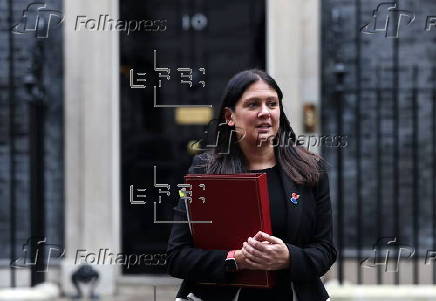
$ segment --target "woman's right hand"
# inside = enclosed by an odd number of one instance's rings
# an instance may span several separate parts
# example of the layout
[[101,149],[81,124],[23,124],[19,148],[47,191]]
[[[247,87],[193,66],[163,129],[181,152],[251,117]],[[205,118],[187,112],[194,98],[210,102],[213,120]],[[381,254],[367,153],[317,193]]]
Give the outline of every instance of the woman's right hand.
[[[258,270],[258,268],[250,263],[251,262],[247,261],[245,256],[242,251],[242,249],[240,250],[236,250],[235,254],[235,258],[238,269],[239,270]],[[263,241],[263,243],[268,243],[267,241]]]
[[245,256],[243,255],[242,250],[236,250],[235,254],[235,258],[238,269],[239,270],[243,270],[250,269],[250,264],[245,260]]

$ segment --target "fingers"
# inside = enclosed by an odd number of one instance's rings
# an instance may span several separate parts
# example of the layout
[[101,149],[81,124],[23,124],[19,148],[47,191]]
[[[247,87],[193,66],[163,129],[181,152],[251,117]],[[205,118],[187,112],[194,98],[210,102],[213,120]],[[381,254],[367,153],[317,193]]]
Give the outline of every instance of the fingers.
[[259,263],[259,264],[265,262],[267,259],[264,254],[260,251],[254,248],[246,242],[243,243],[242,251],[244,256],[252,261],[252,262]]
[[263,265],[260,264],[253,261],[246,257],[245,260],[246,263],[249,264],[249,269],[256,270],[262,270],[264,269]]
[[239,258],[241,265],[242,268],[243,266],[243,269],[256,270],[264,270],[265,268],[265,266],[263,264],[252,260],[253,258],[246,250],[242,249],[240,251],[241,256]]
[[247,241],[248,245],[257,250],[261,252],[267,252],[269,249],[270,244],[268,242],[266,243],[259,241],[251,237],[250,236]]
[[281,239],[274,236],[261,231],[258,231],[254,237],[255,240],[260,241],[266,241],[273,244],[280,244],[284,242]]
[[258,263],[262,263],[269,262],[271,259],[271,252],[275,250],[276,247],[277,249],[277,245],[273,245],[267,241],[258,241],[255,239],[251,237],[249,237],[247,241],[243,243],[243,248],[241,249],[245,251],[244,255],[251,259],[253,261]]
[[244,242],[241,250],[247,263],[247,264],[251,265],[251,269],[257,269],[266,270],[270,269],[273,262],[276,262],[279,257],[282,245],[284,245],[281,239],[261,231],[260,231],[253,237],[249,237],[247,241],[248,242]]

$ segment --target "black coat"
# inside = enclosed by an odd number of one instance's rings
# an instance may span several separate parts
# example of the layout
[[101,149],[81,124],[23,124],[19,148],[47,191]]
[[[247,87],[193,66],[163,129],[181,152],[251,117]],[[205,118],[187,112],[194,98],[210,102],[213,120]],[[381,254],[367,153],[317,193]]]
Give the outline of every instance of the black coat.
[[[288,203],[288,238],[283,240],[289,249],[291,261],[288,269],[280,271],[282,276],[285,272],[285,284],[290,291],[292,281],[299,301],[325,301],[329,296],[320,279],[329,269],[336,260],[337,254],[332,237],[332,216],[328,177],[327,173],[323,173],[317,186],[313,187],[302,185],[296,185],[280,168],[282,182],[286,193],[289,197],[293,191],[299,194],[298,204]],[[214,286],[197,284],[196,282],[209,281],[224,283],[230,280],[232,275],[225,272],[224,263],[228,250],[205,250],[193,247],[192,238],[187,223],[174,223],[172,229],[168,244],[167,254],[168,272],[171,276],[184,279],[177,296],[184,298],[191,292],[196,296],[206,301],[217,300],[221,301],[232,300],[238,288],[226,286]],[[204,163],[204,158],[202,154],[195,156],[188,173],[205,173],[205,168],[194,168],[199,164]],[[184,203],[180,199],[178,204],[175,208],[174,220],[186,220],[186,211]]]

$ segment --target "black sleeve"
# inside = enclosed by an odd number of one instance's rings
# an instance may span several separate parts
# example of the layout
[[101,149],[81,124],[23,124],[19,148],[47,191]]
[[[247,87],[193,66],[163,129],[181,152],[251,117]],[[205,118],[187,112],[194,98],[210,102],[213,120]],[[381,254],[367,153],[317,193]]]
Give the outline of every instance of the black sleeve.
[[329,182],[327,173],[323,173],[315,190],[316,210],[316,216],[317,220],[316,224],[315,233],[310,243],[300,247],[287,243],[286,244],[289,250],[291,260],[289,268],[291,281],[311,281],[324,275],[330,268],[332,264],[336,261],[337,255],[337,251],[334,245],[333,240],[332,215],[329,187]]
[[[227,250],[206,250],[193,247],[192,237],[187,223],[174,223],[171,232],[168,243],[167,254],[168,274],[174,277],[201,282],[201,281],[223,283],[230,281],[231,277],[231,273],[225,272],[224,263],[227,256]],[[187,220],[185,203],[183,199],[179,199],[178,204],[174,209],[174,221],[185,221]],[[200,173],[195,171],[194,167],[199,165],[202,157],[198,155],[194,157],[189,173]]]

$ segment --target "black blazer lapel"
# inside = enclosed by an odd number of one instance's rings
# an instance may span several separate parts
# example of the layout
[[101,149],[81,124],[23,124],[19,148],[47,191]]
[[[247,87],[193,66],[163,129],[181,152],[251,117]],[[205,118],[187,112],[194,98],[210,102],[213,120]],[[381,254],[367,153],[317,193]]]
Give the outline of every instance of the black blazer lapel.
[[[303,204],[301,204],[303,196],[302,197],[300,185],[296,185],[293,180],[289,178],[284,171],[280,167],[281,178],[284,190],[286,194],[287,209],[288,219],[287,217],[288,237],[289,242],[295,242],[297,235],[300,223],[300,219],[302,212]],[[296,193],[300,196],[298,200],[297,204],[295,204],[290,201],[292,193]]]

